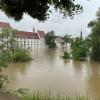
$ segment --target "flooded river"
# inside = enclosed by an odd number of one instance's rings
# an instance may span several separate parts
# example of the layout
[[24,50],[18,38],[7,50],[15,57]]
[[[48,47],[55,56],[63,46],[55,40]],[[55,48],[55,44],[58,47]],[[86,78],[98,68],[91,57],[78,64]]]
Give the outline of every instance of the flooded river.
[[83,95],[88,95],[95,98],[98,97],[100,97],[100,63],[95,62],[81,61],[83,62],[78,61],[74,61],[70,60],[67,61],[60,58],[60,56],[62,53],[62,49],[34,49],[31,54],[34,60],[30,62],[26,63],[20,63],[10,64],[6,70],[4,71],[7,75],[9,79],[9,83],[8,87],[12,89],[25,88],[31,89],[34,90],[41,90],[39,91],[46,90],[50,90],[55,92],[59,92],[60,91],[61,93],[68,94],[79,93]]

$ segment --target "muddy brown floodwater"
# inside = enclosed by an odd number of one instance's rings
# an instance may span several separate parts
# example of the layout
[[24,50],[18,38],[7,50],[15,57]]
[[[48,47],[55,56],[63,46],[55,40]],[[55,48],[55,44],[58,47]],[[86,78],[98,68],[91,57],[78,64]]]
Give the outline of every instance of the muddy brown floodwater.
[[67,60],[67,61],[60,58],[60,56],[62,53],[62,49],[34,49],[31,54],[34,59],[33,61],[26,63],[18,63],[10,64],[6,70],[3,71],[7,74],[10,83],[9,84],[7,87],[7,88],[16,89],[21,88],[25,88],[33,90],[41,90],[39,91],[48,90],[46,91],[50,90],[53,92],[59,92],[65,94],[73,94],[78,93],[84,95],[88,95],[92,97],[90,98],[99,98],[100,96],[100,63],[95,62],[81,61],[83,62],[77,61]]

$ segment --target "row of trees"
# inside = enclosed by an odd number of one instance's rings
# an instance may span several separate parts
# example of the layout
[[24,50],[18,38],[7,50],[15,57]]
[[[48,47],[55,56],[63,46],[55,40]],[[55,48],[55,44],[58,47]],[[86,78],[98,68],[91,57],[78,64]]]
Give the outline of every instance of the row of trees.
[[[80,38],[79,40],[79,38],[77,39],[73,42],[72,43],[72,56],[77,59],[81,57],[86,57],[88,53],[91,59],[92,60],[96,61],[100,61],[100,9],[99,9],[96,14],[96,19],[92,21],[91,20],[89,24],[88,25],[88,26],[91,30],[90,36],[89,34],[85,39],[85,40]],[[65,42],[66,44],[66,40],[68,43],[70,39],[70,36],[69,35],[65,35],[63,39]]]
[[89,37],[91,42],[92,51],[91,55],[91,59],[92,59],[96,61],[100,61],[100,8],[99,10],[96,14],[96,16],[97,18],[89,23],[88,26],[90,29],[91,27],[91,32]]
[[[71,45],[71,53],[72,57],[71,58],[75,59],[76,60],[85,60],[88,54],[89,50],[89,42],[88,38],[84,39],[83,40],[82,33],[81,31],[80,37],[79,37],[74,40],[71,36],[72,35],[69,35],[67,34],[62,37],[63,43],[61,44],[66,46],[69,42]],[[48,32],[45,36],[46,43],[49,48],[55,48],[56,46],[55,39],[56,37],[54,31],[50,31],[52,32]],[[70,58],[70,55],[67,51],[65,51],[63,57],[65,59]]]
[[[74,38],[71,37],[71,35],[67,35],[67,34],[63,36],[62,40],[63,38],[63,45],[65,45],[66,46],[69,42],[71,44],[69,48],[71,48],[70,51],[71,49],[70,53],[70,55],[67,50],[64,52],[64,54],[63,58],[64,58],[68,59],[66,58],[71,58],[77,60],[85,60],[88,54],[89,48],[87,42],[88,44],[87,39],[83,39],[82,34],[82,33],[81,31],[80,37]],[[65,56],[66,54],[66,57]]]

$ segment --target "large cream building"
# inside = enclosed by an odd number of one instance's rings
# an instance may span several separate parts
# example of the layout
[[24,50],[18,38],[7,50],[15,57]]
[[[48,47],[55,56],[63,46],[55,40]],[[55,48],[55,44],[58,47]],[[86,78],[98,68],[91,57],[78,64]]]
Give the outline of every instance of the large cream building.
[[[17,31],[15,39],[19,46],[20,47],[26,49],[39,48],[46,48],[45,37],[44,39],[45,35],[45,32],[43,31],[38,30],[37,32],[31,32],[21,31]],[[1,22],[0,23],[0,30],[3,29],[12,29],[9,23]]]

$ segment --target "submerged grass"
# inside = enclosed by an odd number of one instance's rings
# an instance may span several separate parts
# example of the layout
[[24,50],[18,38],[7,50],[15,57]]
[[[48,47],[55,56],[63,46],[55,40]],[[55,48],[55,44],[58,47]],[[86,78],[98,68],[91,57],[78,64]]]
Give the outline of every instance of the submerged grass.
[[[32,91],[25,89],[19,89],[15,91],[12,91],[8,90],[11,92],[3,92],[3,95],[7,95],[7,93],[9,97],[10,96],[18,98],[20,98],[16,100],[91,100],[91,99],[89,96],[77,95],[72,96],[74,95],[68,96],[58,93],[59,94],[55,94],[51,93],[51,91],[48,92],[44,91],[43,92],[37,91],[32,92]],[[1,93],[0,95],[2,95]]]
[[21,90],[17,90],[16,94],[17,92],[17,96],[19,96],[20,100],[91,100],[89,96],[76,95],[74,96],[68,96],[61,94],[60,93],[56,94],[51,93],[51,91],[47,92],[46,91],[42,92],[38,91],[36,92],[37,91],[31,92],[27,90],[19,89]]
[[74,97],[68,96],[58,96],[60,95],[56,96],[44,95],[43,96],[40,92],[40,94],[26,95],[25,95],[20,99],[23,100],[90,100],[90,98],[85,96],[78,96]]

